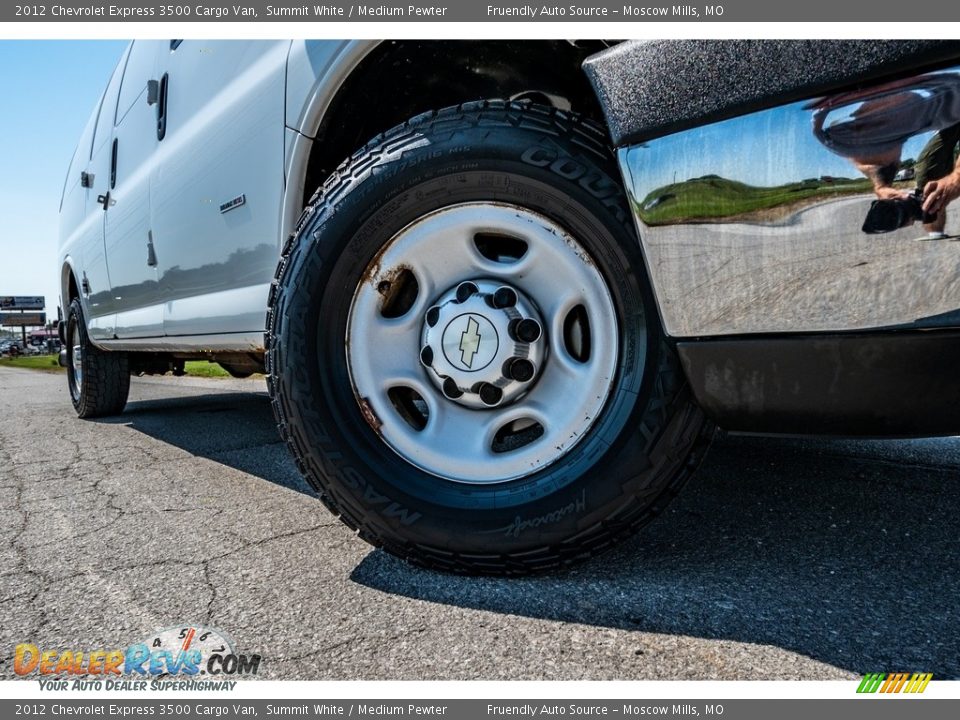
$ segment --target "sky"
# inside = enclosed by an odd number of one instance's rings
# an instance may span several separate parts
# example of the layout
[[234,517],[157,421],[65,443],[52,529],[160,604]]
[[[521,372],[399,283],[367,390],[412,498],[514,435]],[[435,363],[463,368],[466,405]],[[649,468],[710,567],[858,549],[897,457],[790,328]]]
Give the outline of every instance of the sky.
[[4,41],[0,42],[0,295],[45,295],[48,320],[55,319],[59,295],[57,257],[59,203],[68,165],[82,131],[127,43],[123,41]]

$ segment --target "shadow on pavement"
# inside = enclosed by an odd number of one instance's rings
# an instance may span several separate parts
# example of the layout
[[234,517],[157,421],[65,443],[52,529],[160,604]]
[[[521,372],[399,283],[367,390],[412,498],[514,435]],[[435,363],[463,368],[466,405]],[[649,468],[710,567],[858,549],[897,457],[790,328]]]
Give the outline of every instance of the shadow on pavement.
[[[415,569],[381,551],[371,551],[352,573],[351,580],[376,590],[448,605],[593,626],[773,645],[855,672],[924,671],[943,679],[960,676],[960,439],[887,442],[791,440],[729,437],[718,440],[692,483],[665,514],[633,540],[592,561],[562,573],[530,579],[462,578]],[[265,394],[236,392],[130,402],[123,415],[102,422],[125,424],[154,438],[285,487],[312,495],[278,436]]]
[[718,439],[700,472],[673,507],[632,541],[586,564],[555,576],[508,580],[455,577],[414,569],[378,550],[369,554],[352,572],[353,581],[381,591],[443,604],[557,621],[777,646],[853,672],[926,671],[942,679],[960,677],[960,442],[953,440],[898,442],[804,441],[743,438]]
[[205,457],[276,484],[309,495],[315,495],[297,470],[293,460],[279,436],[267,396],[262,393],[239,392],[235,393],[216,393],[129,402],[121,416],[102,419],[96,422],[127,425],[133,429],[198,456]]

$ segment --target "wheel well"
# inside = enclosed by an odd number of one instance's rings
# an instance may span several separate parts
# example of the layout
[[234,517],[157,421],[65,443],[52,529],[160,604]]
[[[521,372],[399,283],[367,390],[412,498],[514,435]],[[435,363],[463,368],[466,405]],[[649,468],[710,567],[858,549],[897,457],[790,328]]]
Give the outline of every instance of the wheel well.
[[70,305],[74,299],[80,296],[79,290],[73,270],[68,264],[64,264],[62,269],[61,284],[61,302],[58,308],[58,335],[62,343],[66,345],[65,328],[66,318],[68,314]]
[[431,41],[390,41],[382,43],[363,60],[339,89],[319,125],[309,159],[304,186],[304,203],[339,164],[373,137],[423,112],[474,100],[499,99],[529,100],[565,109],[572,109],[605,125],[601,108],[581,66],[583,59],[609,45],[601,41],[578,42],[552,41]]
[[80,293],[73,271],[69,269],[67,270],[68,280],[68,292],[66,300],[66,304],[69,304],[75,298],[79,297]]

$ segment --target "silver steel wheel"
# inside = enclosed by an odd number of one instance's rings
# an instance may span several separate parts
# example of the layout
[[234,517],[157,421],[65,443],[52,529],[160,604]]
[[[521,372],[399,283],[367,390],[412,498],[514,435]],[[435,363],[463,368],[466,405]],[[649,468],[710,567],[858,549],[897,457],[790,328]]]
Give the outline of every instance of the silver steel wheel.
[[69,341],[71,348],[71,370],[73,377],[73,383],[76,397],[80,397],[82,391],[83,373],[83,369],[82,365],[83,357],[82,345],[80,337],[80,331],[77,323],[75,322],[71,331]]
[[518,206],[488,202],[454,205],[426,215],[396,234],[369,266],[354,294],[347,326],[346,357],[354,392],[366,420],[398,455],[423,470],[445,479],[473,483],[495,483],[522,477],[554,463],[569,452],[589,430],[606,401],[617,367],[618,335],[614,304],[603,277],[579,242],[551,220]]

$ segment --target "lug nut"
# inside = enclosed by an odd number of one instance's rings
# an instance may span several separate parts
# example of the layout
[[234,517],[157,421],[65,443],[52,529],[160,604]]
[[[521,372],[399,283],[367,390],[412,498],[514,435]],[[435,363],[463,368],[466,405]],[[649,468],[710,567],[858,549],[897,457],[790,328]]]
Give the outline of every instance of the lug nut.
[[479,395],[482,402],[489,406],[495,406],[502,400],[502,390],[496,386],[489,383],[482,383],[479,388]]
[[452,378],[447,377],[444,381],[442,389],[445,396],[450,399],[457,399],[463,395],[463,393]]
[[439,320],[440,308],[436,306],[433,306],[427,311],[426,315],[426,319],[427,323],[430,327],[434,327]]
[[460,284],[456,291],[456,296],[457,302],[462,303],[475,294],[479,292],[477,286],[472,282],[467,281]]
[[500,287],[495,292],[493,296],[493,306],[498,309],[501,309],[515,306],[517,302],[517,295],[515,291],[508,287]]
[[528,382],[534,377],[534,364],[525,358],[515,358],[508,362],[507,372],[506,374],[508,378],[521,382]]
[[534,342],[540,338],[542,331],[540,324],[535,320],[529,318],[521,320],[512,326],[514,337],[517,341],[528,343]]
[[421,349],[420,358],[422,364],[428,367],[432,366],[434,355],[433,350],[430,346],[426,346]]

